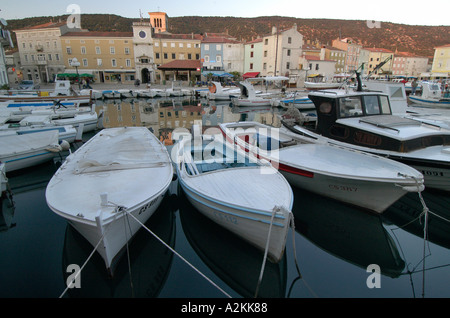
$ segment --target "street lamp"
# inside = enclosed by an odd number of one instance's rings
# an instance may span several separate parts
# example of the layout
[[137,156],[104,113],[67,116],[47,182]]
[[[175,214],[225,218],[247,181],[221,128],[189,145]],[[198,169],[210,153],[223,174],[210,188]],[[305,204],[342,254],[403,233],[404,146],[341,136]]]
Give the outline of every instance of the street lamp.
[[74,58],[73,58],[71,62],[71,66],[76,68],[77,77],[78,81],[79,90],[81,90],[81,88],[79,78],[78,68],[80,65],[80,61],[79,63],[76,57]]

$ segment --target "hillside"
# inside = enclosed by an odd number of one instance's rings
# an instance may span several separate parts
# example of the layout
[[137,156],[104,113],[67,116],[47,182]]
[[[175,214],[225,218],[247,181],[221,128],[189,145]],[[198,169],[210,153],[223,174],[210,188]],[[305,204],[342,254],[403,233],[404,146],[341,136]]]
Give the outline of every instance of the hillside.
[[[271,32],[272,26],[277,26],[281,29],[292,27],[295,22],[299,32],[304,36],[304,40],[318,41],[323,44],[331,44],[332,39],[350,37],[367,47],[381,47],[395,51],[408,52],[423,56],[433,57],[434,53],[434,47],[450,43],[450,26],[418,26],[381,22],[380,28],[369,28],[366,21],[358,20],[318,19],[306,19],[276,16],[251,18],[187,16],[183,17],[169,17],[169,31],[173,33],[190,33],[225,32],[239,39],[248,40]],[[140,20],[108,14],[83,14],[81,18],[81,24],[83,28],[93,31],[132,31],[132,22]],[[55,21],[67,19],[67,15],[54,17],[40,17],[12,20],[8,20],[8,29],[12,30],[47,22],[51,20]]]

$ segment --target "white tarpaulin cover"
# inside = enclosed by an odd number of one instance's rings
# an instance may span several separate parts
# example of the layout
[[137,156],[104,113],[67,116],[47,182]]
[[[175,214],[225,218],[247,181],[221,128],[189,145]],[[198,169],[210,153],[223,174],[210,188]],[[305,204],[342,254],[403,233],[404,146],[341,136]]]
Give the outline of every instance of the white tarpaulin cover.
[[50,131],[46,131],[27,134],[19,135],[8,135],[0,136],[0,158],[4,156],[26,152],[27,152],[33,149],[53,149],[58,148],[58,144],[59,132],[54,130]]
[[100,132],[98,138],[95,143],[86,144],[84,150],[83,156],[78,160],[75,174],[101,171],[131,169],[154,167],[162,166],[169,163],[166,156],[160,150],[162,146],[157,139],[151,138],[146,134],[145,129],[140,130],[125,128],[120,129],[110,130]]

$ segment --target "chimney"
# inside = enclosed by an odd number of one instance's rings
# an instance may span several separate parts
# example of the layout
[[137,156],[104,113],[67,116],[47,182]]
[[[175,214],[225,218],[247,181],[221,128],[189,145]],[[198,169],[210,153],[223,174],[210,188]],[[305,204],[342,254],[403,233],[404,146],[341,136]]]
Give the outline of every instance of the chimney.
[[274,26],[272,28],[272,35],[276,34],[277,32],[277,28],[278,27]]

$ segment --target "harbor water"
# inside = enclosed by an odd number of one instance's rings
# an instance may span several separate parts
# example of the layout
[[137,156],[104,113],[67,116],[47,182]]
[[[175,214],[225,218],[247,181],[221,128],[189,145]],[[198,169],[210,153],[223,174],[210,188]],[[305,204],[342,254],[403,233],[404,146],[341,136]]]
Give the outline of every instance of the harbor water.
[[[108,277],[103,260],[96,252],[84,266],[74,288],[66,289],[68,280],[73,272],[73,265],[81,268],[94,248],[63,219],[50,210],[45,199],[46,186],[63,159],[57,156],[53,162],[7,174],[13,200],[3,199],[0,217],[0,298],[98,298],[148,298],[232,298],[255,297],[263,259],[263,254],[203,216],[189,204],[175,180],[160,207],[146,224],[149,230],[141,229],[127,247],[119,262],[113,278]],[[380,215],[359,209],[293,187],[295,227],[289,231],[284,259],[278,264],[267,262],[256,296],[267,298],[450,298],[450,199],[448,194],[425,190],[422,195],[429,210],[426,217],[418,193],[408,194]],[[103,127],[132,126],[147,126],[162,140],[169,141],[173,128],[189,128],[196,122],[205,128],[215,127],[222,122],[241,121],[256,121],[276,127],[280,125],[277,115],[285,110],[280,107],[239,108],[230,106],[230,102],[217,103],[189,98],[109,101],[97,103],[97,111],[102,112]],[[82,136],[85,142],[96,132]],[[80,142],[72,145],[72,151],[81,146]],[[158,236],[167,246],[162,244],[154,235]]]

